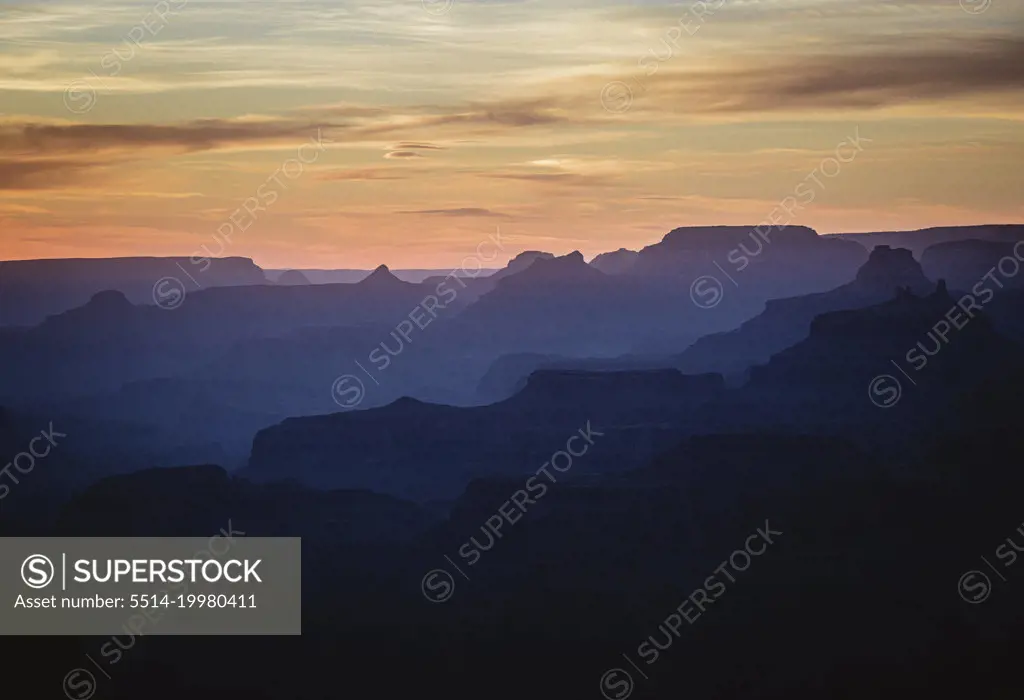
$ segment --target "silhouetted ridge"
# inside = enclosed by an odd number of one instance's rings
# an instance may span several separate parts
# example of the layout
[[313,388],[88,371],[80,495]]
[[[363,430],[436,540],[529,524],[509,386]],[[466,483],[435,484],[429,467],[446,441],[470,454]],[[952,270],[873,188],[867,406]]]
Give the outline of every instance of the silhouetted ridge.
[[[811,338],[841,329],[845,334],[861,327],[869,327],[876,330],[879,322],[885,323],[914,324],[928,329],[944,316],[955,303],[943,280],[939,280],[932,292],[921,296],[908,286],[897,286],[894,298],[884,303],[862,309],[839,311],[823,314],[815,318],[811,325]],[[900,326],[903,335],[912,331],[915,326]],[[985,321],[976,319],[971,325],[988,325]]]
[[538,257],[523,271],[509,276],[502,280],[498,285],[539,283],[582,282],[600,280],[606,277],[603,273],[587,265],[583,256],[578,250],[564,256],[547,258]]
[[229,474],[221,467],[216,465],[193,465],[163,469],[146,469],[127,474],[113,476],[101,479],[87,489],[83,496],[103,498],[111,497],[122,489],[130,489],[144,485],[160,493],[172,486],[185,489],[206,492],[213,492],[226,487],[230,480]]
[[578,400],[583,396],[601,400],[602,402],[624,400],[628,397],[679,392],[680,396],[696,392],[714,392],[724,387],[722,376],[713,374],[690,376],[673,369],[654,369],[630,371],[594,372],[582,370],[537,370],[530,374],[523,389],[514,399],[534,401],[538,400],[551,401]]
[[4,262],[4,279],[6,284],[46,284],[59,285],[91,283],[100,284],[106,283],[109,288],[120,288],[120,282],[145,282],[149,286],[162,275],[166,275],[178,266],[192,270],[194,275],[202,272],[205,286],[217,286],[223,284],[258,284],[267,281],[263,272],[250,258],[236,257],[210,258],[208,268],[200,270],[189,257],[121,257],[115,258],[80,258],[17,260]]
[[682,354],[676,366],[686,372],[718,372],[734,376],[756,364],[766,362],[773,354],[793,345],[807,337],[813,320],[819,315],[839,311],[864,308],[891,300],[896,290],[904,290],[908,293],[927,294],[935,287],[924,275],[920,266],[908,250],[879,246],[871,252],[868,260],[858,271],[854,281],[826,292],[767,301],[763,312],[732,331],[702,337]]
[[905,286],[922,292],[931,288],[932,284],[925,275],[922,268],[909,249],[893,248],[887,245],[879,245],[872,250],[868,260],[858,271],[855,280],[855,285],[877,289],[885,288],[890,290],[897,286]]
[[329,415],[293,418],[257,432],[245,474],[263,480],[298,479],[307,484],[322,487],[362,488],[421,501],[457,496],[472,479],[490,475],[527,473],[533,464],[540,464],[571,435],[588,425],[605,436],[601,450],[595,450],[580,471],[619,471],[634,466],[677,440],[678,424],[723,393],[721,376],[685,376],[673,370],[625,372],[538,371],[531,375],[526,389],[504,401],[484,406],[458,407],[402,399],[384,407]]
[[107,290],[96,293],[83,305],[49,317],[45,324],[59,324],[65,328],[69,323],[76,328],[89,328],[88,324],[115,324],[126,317],[130,318],[134,317],[136,309],[122,292],[115,290]]
[[567,272],[574,271],[580,271],[588,269],[583,256],[579,251],[574,251],[564,256],[556,257],[538,257],[529,266],[527,270],[539,271],[543,270],[548,272],[555,271]]
[[356,284],[366,288],[387,288],[399,286],[406,286],[407,284],[394,275],[386,265],[383,264],[379,266],[365,278]]
[[[642,252],[660,248],[675,250],[731,249],[742,243],[749,243],[752,234],[757,235],[755,226],[714,226],[710,227],[679,227],[667,233],[661,242],[644,248]],[[773,245],[786,242],[812,242],[819,237],[815,230],[804,226],[775,226],[760,229]]]
[[434,405],[409,396],[402,396],[386,406],[382,407],[382,410],[389,410],[393,412],[401,411],[402,412],[409,412],[422,411]]
[[[996,240],[961,240],[935,244],[927,248],[921,256],[922,268],[931,279],[945,278],[953,289],[969,291],[976,283],[1002,264],[1004,269],[1011,271],[1012,267],[1001,261],[1005,258],[1012,258],[1024,255],[1024,243]],[[1024,287],[1024,274],[1006,275],[997,273],[1006,287]]]
[[523,251],[514,257],[508,264],[504,270],[497,273],[503,276],[520,272],[528,268],[537,260],[549,260],[555,257],[553,254],[540,251]]
[[110,310],[118,310],[131,308],[133,306],[124,293],[117,290],[106,290],[95,293],[85,305],[93,309]]
[[[930,247],[965,241],[992,241],[1012,244],[1017,241],[1024,239],[1024,225],[1012,224],[1008,225],[988,225],[937,227],[907,231],[894,231],[836,234],[835,237],[857,242],[868,249],[883,244],[908,248],[916,255],[921,256]],[[928,271],[928,265],[922,256],[922,261]]]
[[656,369],[603,371],[545,369],[535,371],[528,377],[522,390],[506,401],[507,405],[523,407],[524,413],[537,413],[537,407],[543,407],[543,411],[558,414],[580,413],[597,422],[611,422],[628,415],[630,420],[655,424],[670,424],[683,413],[718,397],[726,390],[723,376],[716,374],[685,375],[674,369]]
[[502,356],[492,363],[478,385],[477,397],[487,402],[499,401],[507,398],[522,390],[525,386],[529,376],[538,371],[548,370],[595,372],[615,372],[649,370],[654,369],[673,370],[671,358],[660,356],[634,356],[630,355],[605,358],[586,358],[530,353],[516,353]]
[[749,421],[761,430],[788,430],[785,426],[799,426],[800,432],[843,435],[872,450],[887,450],[890,454],[917,455],[944,416],[955,422],[957,417],[949,411],[959,392],[1019,364],[1020,348],[996,332],[984,313],[974,312],[973,318],[960,310],[946,288],[940,283],[933,292],[921,297],[904,285],[895,298],[870,307],[824,313],[813,320],[807,338],[771,357],[768,363],[751,368],[749,382],[735,394],[735,404],[722,406],[722,415]]
[[283,272],[277,279],[275,283],[282,286],[292,286],[309,285],[311,283],[307,276],[300,270],[291,269]]
[[190,292],[193,288],[185,275],[192,275],[205,290],[212,287],[258,285],[267,284],[264,272],[249,259],[236,257],[195,260],[185,257],[135,257],[131,258],[59,259],[9,261],[3,262],[3,306],[0,315],[0,325],[33,325],[44,321],[46,317],[85,305],[93,295],[104,290],[120,290],[132,304],[153,305],[154,283],[165,278],[177,278],[188,283]]
[[639,254],[637,251],[621,248],[616,251],[603,253],[595,257],[590,263],[591,266],[606,274],[612,275],[623,274],[631,270],[635,263]]
[[[819,236],[813,229],[803,226],[742,226],[683,227],[672,230],[658,243],[642,248],[627,276],[644,280],[659,280],[668,293],[675,294],[680,287],[688,296],[695,280],[726,282],[730,288],[713,315],[723,321],[730,314],[734,322],[741,322],[760,311],[766,300],[825,291],[850,281],[868,257],[866,249],[859,244],[829,236]],[[698,320],[703,324],[710,324],[707,318]],[[737,284],[728,284],[727,276]],[[725,330],[722,326],[708,330]]]
[[365,540],[380,541],[401,540],[422,531],[432,519],[416,506],[386,495],[360,490],[314,491],[291,481],[262,485],[229,474],[219,467],[205,465],[144,470],[100,480],[79,494],[62,512],[59,525],[67,531],[95,536],[209,536],[230,523],[248,535],[295,536],[330,539],[332,548]]

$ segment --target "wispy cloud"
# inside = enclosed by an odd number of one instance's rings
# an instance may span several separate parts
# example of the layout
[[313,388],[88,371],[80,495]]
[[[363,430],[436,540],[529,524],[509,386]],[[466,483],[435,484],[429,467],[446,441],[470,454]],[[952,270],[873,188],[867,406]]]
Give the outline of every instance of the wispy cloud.
[[387,168],[352,168],[326,171],[318,177],[323,180],[334,181],[362,181],[395,180],[410,179],[409,171],[405,170],[401,171]]
[[0,160],[0,190],[39,190],[59,188],[77,181],[90,168],[90,164],[60,159],[44,161]]
[[403,214],[454,217],[476,217],[499,218],[511,218],[509,215],[483,208],[469,207],[462,208],[403,211],[397,212]]
[[392,150],[444,150],[444,147],[435,144],[410,142],[402,142],[394,146]]
[[313,124],[278,120],[218,120],[210,119],[177,124],[86,124],[52,123],[0,124],[0,154],[19,154],[27,157],[56,154],[93,153],[113,151],[136,151],[142,149],[156,149],[183,152],[193,152],[243,145],[266,144],[289,144],[300,138],[307,138],[335,125],[324,123]]
[[1019,100],[1024,82],[1024,38],[1000,35],[977,38],[952,37],[938,46],[862,46],[846,45],[833,48],[829,53],[757,57],[720,68],[693,70],[670,65],[649,78],[640,78],[632,92],[639,111],[699,115],[780,111],[811,114],[820,109],[867,109],[940,103],[945,100],[968,97],[983,101],[988,94],[990,104],[1003,104],[1002,95],[1014,95]]

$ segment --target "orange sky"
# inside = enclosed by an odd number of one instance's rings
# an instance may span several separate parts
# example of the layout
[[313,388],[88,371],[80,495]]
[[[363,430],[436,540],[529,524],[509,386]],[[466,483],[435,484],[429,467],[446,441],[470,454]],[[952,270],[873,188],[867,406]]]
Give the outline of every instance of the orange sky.
[[707,0],[703,3],[504,2],[460,0],[255,2],[176,0],[148,3],[99,1],[0,5],[0,258],[218,254],[250,256],[265,267],[452,267],[500,228],[506,251],[493,265],[525,249],[586,254],[649,244],[677,225],[757,224],[802,183],[816,194],[793,221],[826,232],[917,228],[934,225],[1024,222],[1024,104],[1024,5],[1016,1]]

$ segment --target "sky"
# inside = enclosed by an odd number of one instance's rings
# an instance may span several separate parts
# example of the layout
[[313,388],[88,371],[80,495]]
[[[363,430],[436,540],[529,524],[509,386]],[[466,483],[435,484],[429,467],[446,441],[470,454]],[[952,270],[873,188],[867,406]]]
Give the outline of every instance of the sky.
[[[654,243],[675,226],[757,225],[803,185],[800,210],[790,209],[785,221],[824,233],[914,229],[937,225],[1024,223],[1024,4],[1018,0],[632,0],[357,0],[117,0],[0,2],[0,259],[153,255],[240,255],[269,268],[448,268],[484,251],[492,268],[523,250],[593,254]],[[497,231],[504,249],[494,261],[490,243]]]

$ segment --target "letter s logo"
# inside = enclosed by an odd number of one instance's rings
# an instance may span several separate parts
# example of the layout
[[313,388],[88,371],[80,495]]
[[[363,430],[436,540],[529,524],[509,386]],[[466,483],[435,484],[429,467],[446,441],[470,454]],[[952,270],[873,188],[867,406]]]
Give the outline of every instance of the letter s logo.
[[21,575],[25,584],[31,588],[36,589],[42,589],[49,585],[53,580],[55,573],[55,568],[51,560],[46,556],[39,554],[33,554],[24,560],[21,569]]
[[721,282],[716,278],[710,275],[706,275],[695,279],[691,286],[690,295],[694,304],[700,308],[705,309],[711,309],[718,305],[722,300],[724,296],[724,288]]
[[424,596],[428,601],[435,603],[445,602],[451,598],[454,592],[455,587],[453,578],[449,573],[442,569],[436,569],[427,573],[422,580],[421,585],[421,589]]

